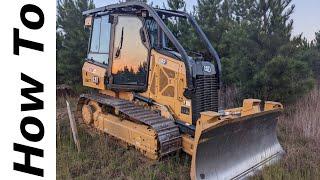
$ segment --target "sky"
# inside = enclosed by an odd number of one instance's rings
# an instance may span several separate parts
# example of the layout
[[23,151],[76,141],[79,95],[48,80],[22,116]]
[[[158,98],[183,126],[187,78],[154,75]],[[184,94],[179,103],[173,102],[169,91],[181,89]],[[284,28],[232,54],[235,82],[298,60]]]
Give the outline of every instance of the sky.
[[[319,31],[320,29],[320,0],[293,0],[293,4],[295,4],[296,5],[294,13],[292,16],[293,21],[294,19],[294,24],[293,35],[297,35],[303,32],[303,36],[307,38],[310,41],[314,39],[315,37],[315,32]],[[119,0],[94,0],[96,7],[99,7],[119,2]],[[192,7],[197,4],[197,0],[186,0],[187,8],[188,11],[190,11],[194,8]],[[155,5],[159,5],[161,8],[166,1],[167,0],[149,0],[149,2],[153,2]]]

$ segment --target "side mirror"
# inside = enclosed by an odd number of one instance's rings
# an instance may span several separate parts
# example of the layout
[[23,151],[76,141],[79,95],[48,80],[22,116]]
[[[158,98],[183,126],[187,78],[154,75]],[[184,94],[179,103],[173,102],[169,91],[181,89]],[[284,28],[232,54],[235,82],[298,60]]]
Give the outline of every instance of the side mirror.
[[92,25],[93,17],[92,16],[88,16],[87,18],[86,16],[85,22],[85,26],[86,28],[90,28]]

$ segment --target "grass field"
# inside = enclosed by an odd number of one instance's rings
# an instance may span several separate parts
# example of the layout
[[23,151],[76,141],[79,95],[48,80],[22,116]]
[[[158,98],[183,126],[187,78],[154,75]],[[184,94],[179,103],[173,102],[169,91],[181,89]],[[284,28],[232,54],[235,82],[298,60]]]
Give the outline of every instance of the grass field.
[[[160,179],[189,179],[190,158],[183,154],[173,156],[161,161],[153,161],[144,157],[138,152],[133,149],[127,148],[114,139],[107,137],[103,134],[95,133],[87,133],[82,126],[78,126],[80,140],[82,151],[78,154],[72,139],[64,99],[58,97],[57,102],[57,179]],[[279,119],[278,128],[278,134],[280,142],[286,152],[285,157],[278,163],[265,169],[251,179],[320,179],[320,88],[315,88],[314,90],[295,104],[288,106],[283,114]],[[75,107],[76,99],[70,98],[73,108]]]

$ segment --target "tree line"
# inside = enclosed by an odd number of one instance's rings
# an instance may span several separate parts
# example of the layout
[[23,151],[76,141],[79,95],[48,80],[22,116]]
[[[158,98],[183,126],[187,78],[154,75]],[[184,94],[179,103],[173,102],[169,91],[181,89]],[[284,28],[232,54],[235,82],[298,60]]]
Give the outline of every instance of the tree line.
[[[292,102],[311,90],[320,76],[320,31],[316,33],[316,38],[310,42],[304,38],[302,34],[295,36],[292,33],[294,22],[291,17],[295,10],[295,6],[291,0],[271,0],[267,1],[253,0],[199,0],[190,13],[195,18],[221,57],[222,65],[222,73],[223,89],[232,86],[237,87],[241,98],[251,97],[284,102]],[[93,0],[59,0],[57,7],[57,83],[65,83],[71,85],[81,85],[81,67],[86,54],[89,31],[83,28],[84,18],[81,14],[82,11],[94,8]],[[186,11],[186,5],[187,1],[181,0],[167,0],[167,4],[163,8],[174,10]],[[194,46],[198,45],[196,36],[190,35],[191,36],[179,38],[182,44],[190,44]],[[184,31],[188,31],[188,26],[181,25],[179,30]]]

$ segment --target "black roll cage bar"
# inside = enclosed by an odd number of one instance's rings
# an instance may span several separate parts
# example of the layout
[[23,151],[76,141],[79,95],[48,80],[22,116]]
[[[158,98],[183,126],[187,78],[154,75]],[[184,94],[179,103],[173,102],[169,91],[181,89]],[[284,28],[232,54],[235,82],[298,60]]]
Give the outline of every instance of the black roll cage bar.
[[188,55],[183,47],[159,16],[159,14],[163,14],[167,16],[176,16],[180,17],[187,18],[195,29],[198,34],[207,47],[211,55],[215,58],[216,68],[218,74],[219,82],[221,82],[221,62],[217,52],[213,47],[208,39],[198,24],[192,16],[185,12],[153,8],[146,4],[138,1],[129,1],[129,2],[114,4],[90,10],[85,11],[81,14],[87,16],[99,13],[110,12],[116,11],[119,9],[123,9],[131,7],[133,8],[137,8],[138,11],[142,9],[148,11],[149,15],[154,18],[154,19],[168,38],[174,45],[182,56],[182,59],[186,67],[187,89],[187,91],[191,92],[194,90],[192,78],[192,73],[190,72],[190,68],[189,59]]

